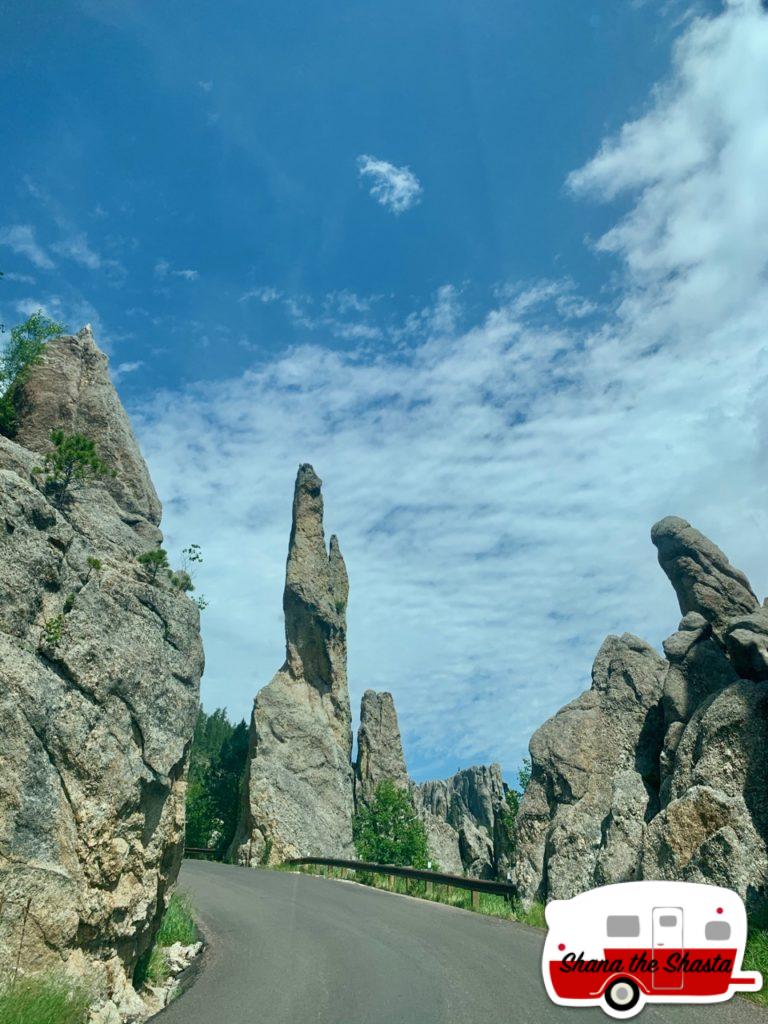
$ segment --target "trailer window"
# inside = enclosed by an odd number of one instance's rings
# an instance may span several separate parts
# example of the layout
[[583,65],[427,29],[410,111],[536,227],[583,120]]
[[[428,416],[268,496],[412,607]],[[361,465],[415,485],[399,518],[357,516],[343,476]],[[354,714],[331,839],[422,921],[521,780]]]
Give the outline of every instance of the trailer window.
[[611,937],[634,938],[639,936],[640,932],[640,925],[638,916],[607,916],[607,936]]
[[727,922],[720,920],[715,920],[707,923],[705,927],[705,938],[708,940],[728,940],[731,935],[731,927]]
[[661,915],[659,918],[659,922],[660,926],[665,927],[675,927],[677,924],[677,920],[678,920],[676,915]]

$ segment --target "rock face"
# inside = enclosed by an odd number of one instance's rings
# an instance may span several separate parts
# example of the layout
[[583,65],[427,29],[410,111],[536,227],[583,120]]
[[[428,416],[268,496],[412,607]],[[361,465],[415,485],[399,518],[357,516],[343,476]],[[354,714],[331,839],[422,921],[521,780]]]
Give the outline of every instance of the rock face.
[[759,604],[744,574],[732,567],[720,549],[682,519],[670,517],[652,527],[660,562],[675,589],[683,616],[677,631],[664,642],[665,660],[634,636],[609,637],[597,655],[591,689],[543,724],[531,741],[532,776],[521,805],[516,827],[515,879],[524,900],[566,898],[596,885],[645,878],[709,882],[735,888],[753,911],[768,909],[768,772],[764,750],[768,749],[767,613]]
[[356,804],[370,802],[380,781],[390,780],[403,789],[407,789],[409,784],[396,711],[392,694],[388,692],[377,692],[369,689],[364,693],[361,704],[360,726],[358,732],[358,750],[355,768],[355,794]]
[[283,603],[286,635],[286,660],[271,682],[256,695],[252,717],[244,803],[231,855],[239,864],[275,863],[295,856],[352,856],[353,781],[351,760],[352,738],[346,667],[346,609],[349,585],[345,566],[336,537],[331,537],[329,551],[324,540],[321,482],[310,465],[300,466],[296,481]]
[[[108,376],[106,362],[88,330],[52,341],[28,380],[17,442],[0,437],[0,960],[0,975],[8,977],[19,957],[21,971],[60,967],[85,976],[97,997],[118,1001],[124,1012],[139,1011],[129,980],[140,955],[150,945],[182,857],[187,758],[197,712],[203,658],[196,604],[161,579],[153,584],[135,558],[159,537],[160,506],[124,412]],[[77,487],[61,512],[48,501],[37,468],[52,427],[85,433],[120,476]]]
[[105,488],[115,498],[122,520],[153,543],[158,542],[161,505],[131,429],[129,421],[109,377],[107,359],[94,342],[90,327],[86,327],[76,335],[57,340],[47,346],[44,361],[39,365],[20,392],[18,404],[20,423],[15,440],[22,446],[37,453],[48,450],[51,430],[61,429],[68,433],[82,433],[99,441],[99,456],[117,476],[105,479]]
[[503,823],[503,815],[506,808],[506,793],[499,764],[463,769],[447,779],[416,784],[412,788],[414,804],[426,827],[430,853],[443,871],[466,874],[481,878],[503,877],[508,866],[507,838]]

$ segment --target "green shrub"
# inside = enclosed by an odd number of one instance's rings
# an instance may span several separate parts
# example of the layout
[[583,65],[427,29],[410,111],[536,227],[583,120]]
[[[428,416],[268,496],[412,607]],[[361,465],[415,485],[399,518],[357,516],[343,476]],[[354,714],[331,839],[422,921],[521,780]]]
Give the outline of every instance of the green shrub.
[[60,510],[69,497],[72,485],[101,477],[117,475],[99,458],[95,443],[84,435],[76,433],[67,435],[63,430],[54,430],[49,437],[55,448],[45,455],[43,467],[37,471],[45,473],[45,488],[52,498],[53,504]]
[[355,816],[353,824],[354,841],[360,858],[370,862],[410,866],[421,868],[426,867],[428,854],[425,827],[416,814],[409,793],[389,780],[383,780],[377,787],[370,805],[361,807]]
[[62,639],[63,621],[63,615],[59,614],[45,621],[43,627],[42,640],[45,645],[50,648],[56,648]]
[[64,326],[44,316],[41,310],[30,316],[25,322],[12,328],[10,338],[0,358],[0,433],[9,437],[14,437],[17,427],[17,407],[19,392],[29,375],[30,368],[41,359],[47,339],[61,335],[66,330]]
[[161,570],[165,571],[169,569],[167,553],[164,548],[157,548],[143,553],[138,556],[137,560],[147,571],[153,584],[156,581],[158,574]]
[[6,984],[0,987],[0,1024],[85,1024],[91,999],[85,989],[67,980],[38,975],[17,979],[14,984]]

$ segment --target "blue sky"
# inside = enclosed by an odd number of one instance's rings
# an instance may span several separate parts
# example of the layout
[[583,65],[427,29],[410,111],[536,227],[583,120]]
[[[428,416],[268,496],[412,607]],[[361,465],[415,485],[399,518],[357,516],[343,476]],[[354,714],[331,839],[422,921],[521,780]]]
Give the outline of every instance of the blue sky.
[[96,1],[6,5],[1,140],[7,174],[0,228],[0,317],[7,326],[39,306],[76,329],[89,320],[109,357],[166,507],[165,526],[171,551],[198,541],[207,557],[197,584],[211,602],[203,617],[208,663],[202,697],[241,716],[282,659],[280,592],[296,464],[311,460],[325,481],[328,528],[337,531],[351,572],[350,683],[354,703],[368,685],[394,691],[413,774],[420,779],[496,758],[511,777],[535,726],[589,684],[589,665],[604,634],[629,629],[656,643],[677,624],[675,603],[648,542],[649,525],[663,513],[682,514],[711,534],[763,592],[768,586],[764,411],[758,397],[765,379],[765,268],[768,21],[756,0],[693,3],[646,0],[441,3],[129,3]]

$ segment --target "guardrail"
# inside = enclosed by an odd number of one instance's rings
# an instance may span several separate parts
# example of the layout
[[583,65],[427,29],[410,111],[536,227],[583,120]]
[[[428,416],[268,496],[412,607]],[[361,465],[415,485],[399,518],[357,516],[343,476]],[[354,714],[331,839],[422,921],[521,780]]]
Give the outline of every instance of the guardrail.
[[191,854],[198,854],[214,856],[217,852],[216,848],[205,848],[184,846],[184,855],[185,857]]
[[345,868],[350,870],[425,881],[428,886],[438,884],[471,891],[473,907],[479,906],[479,894],[483,892],[513,898],[517,892],[516,887],[510,883],[439,872],[396,865],[387,865],[360,861],[315,857],[291,858],[284,863],[288,865],[314,865]]

